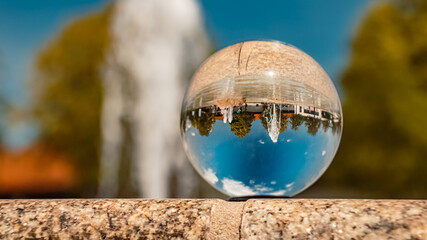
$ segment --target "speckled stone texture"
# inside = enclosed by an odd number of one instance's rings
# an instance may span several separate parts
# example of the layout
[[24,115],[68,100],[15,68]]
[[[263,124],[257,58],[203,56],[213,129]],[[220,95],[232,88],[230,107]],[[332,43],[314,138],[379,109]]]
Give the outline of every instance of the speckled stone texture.
[[318,199],[313,200],[295,199],[287,200],[251,200],[247,202],[244,208],[241,230],[241,239],[414,239],[427,239],[427,201],[395,200],[340,200]]
[[228,240],[235,239],[427,239],[427,200],[351,200],[317,199],[254,199],[243,202],[228,202],[221,200],[210,199],[202,200],[198,199],[188,200],[111,199],[85,200],[71,199],[67,200],[0,200],[0,239],[224,239]]
[[214,201],[210,200],[8,200],[0,202],[0,239],[111,239],[204,239],[209,228],[210,212]]

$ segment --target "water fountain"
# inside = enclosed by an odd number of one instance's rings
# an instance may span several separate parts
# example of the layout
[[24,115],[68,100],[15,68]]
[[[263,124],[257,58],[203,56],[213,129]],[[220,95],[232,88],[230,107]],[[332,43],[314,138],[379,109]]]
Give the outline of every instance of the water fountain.
[[122,121],[127,121],[131,123],[133,144],[132,148],[133,174],[134,183],[139,186],[139,193],[145,197],[167,197],[170,191],[169,186],[172,172],[178,175],[177,190],[179,196],[188,196],[194,185],[194,177],[187,164],[179,142],[179,133],[176,126],[179,121],[179,111],[181,99],[186,81],[197,66],[206,55],[209,48],[198,4],[193,0],[172,1],[166,0],[124,0],[115,2],[114,16],[111,24],[112,46],[105,66],[104,99],[102,114],[102,133],[103,141],[99,192],[99,196],[106,197],[116,196],[118,187],[118,176],[120,156],[123,143],[123,132]]

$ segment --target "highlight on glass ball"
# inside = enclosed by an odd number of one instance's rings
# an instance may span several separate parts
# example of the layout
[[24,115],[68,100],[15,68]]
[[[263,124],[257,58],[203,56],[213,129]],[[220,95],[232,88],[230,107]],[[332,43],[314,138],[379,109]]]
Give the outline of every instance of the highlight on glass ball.
[[329,166],[338,148],[342,130],[342,117],[340,100],[336,90],[328,75],[314,59],[297,48],[279,42],[267,41],[249,41],[230,46],[217,52],[205,61],[194,75],[183,102],[181,117],[181,132],[185,150],[193,166],[206,181],[218,190],[231,197],[247,197],[266,196],[291,197],[301,192],[315,182]]

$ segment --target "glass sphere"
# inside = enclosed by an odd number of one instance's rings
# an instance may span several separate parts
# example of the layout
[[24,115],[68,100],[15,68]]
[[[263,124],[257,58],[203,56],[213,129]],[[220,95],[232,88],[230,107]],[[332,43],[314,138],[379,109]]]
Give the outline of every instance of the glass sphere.
[[205,61],[194,75],[183,102],[181,116],[181,133],[185,150],[192,164],[201,176],[216,189],[232,197],[261,196],[279,196],[288,197],[296,195],[311,185],[320,177],[330,164],[337,150],[340,141],[342,129],[342,114],[340,100],[334,85],[327,74],[313,58],[296,48],[279,42],[261,41],[249,41],[230,46],[217,52]]

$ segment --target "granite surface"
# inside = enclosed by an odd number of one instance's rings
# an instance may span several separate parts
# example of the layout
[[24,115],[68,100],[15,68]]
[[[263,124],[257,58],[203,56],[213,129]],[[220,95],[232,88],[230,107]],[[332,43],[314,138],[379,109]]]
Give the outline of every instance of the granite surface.
[[361,200],[299,199],[290,199],[286,200],[249,200],[244,208],[241,230],[242,239],[413,239],[427,239],[427,201],[395,200]]
[[210,200],[92,200],[79,200],[72,199],[68,200],[6,200],[0,201],[0,239],[148,239],[204,239],[209,228],[210,212],[214,201]]
[[427,239],[427,200],[347,200],[325,199],[252,199],[245,202],[230,202],[213,199],[202,200],[198,199],[187,200],[183,199],[152,200],[147,199],[70,199],[66,200],[0,200],[0,239],[225,239],[229,240],[234,239]]
[[209,228],[209,231],[207,235],[207,239],[216,240],[228,239],[228,240],[241,238],[240,234],[240,230],[243,208],[246,202],[238,202],[220,201],[218,200],[213,206],[211,212],[211,220]]

